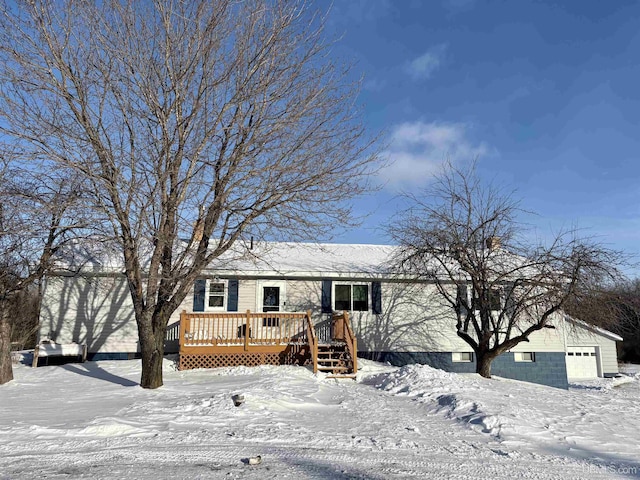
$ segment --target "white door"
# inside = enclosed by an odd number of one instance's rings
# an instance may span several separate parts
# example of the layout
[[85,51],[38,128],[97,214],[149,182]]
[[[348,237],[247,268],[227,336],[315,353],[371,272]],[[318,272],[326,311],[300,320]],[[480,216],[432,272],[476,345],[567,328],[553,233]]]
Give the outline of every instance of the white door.
[[258,311],[267,312],[279,312],[286,311],[286,282],[282,281],[263,281],[259,283],[258,300]]
[[568,379],[589,379],[598,377],[598,360],[596,347],[572,346],[567,348],[566,360],[567,372]]
[[[282,281],[262,281],[258,283],[258,311],[265,312],[282,312],[286,310],[286,282]],[[255,321],[254,328],[259,338],[271,339],[280,337],[281,333],[281,328],[280,317],[276,316],[266,316]]]

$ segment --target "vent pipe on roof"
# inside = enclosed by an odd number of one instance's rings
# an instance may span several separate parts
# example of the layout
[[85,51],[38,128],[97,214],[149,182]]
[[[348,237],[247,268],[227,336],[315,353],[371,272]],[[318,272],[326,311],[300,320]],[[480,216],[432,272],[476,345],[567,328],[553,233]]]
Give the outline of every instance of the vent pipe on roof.
[[253,250],[254,246],[254,238],[255,237],[251,236],[250,241],[250,250]]

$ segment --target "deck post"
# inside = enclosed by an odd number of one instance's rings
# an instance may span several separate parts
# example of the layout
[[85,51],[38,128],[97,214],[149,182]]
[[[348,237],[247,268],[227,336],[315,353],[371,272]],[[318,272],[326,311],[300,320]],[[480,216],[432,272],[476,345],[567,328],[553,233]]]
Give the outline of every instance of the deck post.
[[180,314],[179,331],[179,351],[182,351],[185,343],[187,328],[187,317],[186,310],[182,310]]
[[308,338],[308,342],[310,347],[312,360],[313,372],[316,375],[318,371],[318,342],[312,322],[311,317],[311,310],[307,310],[306,315]]
[[251,326],[251,311],[247,309],[246,316],[246,322],[244,332],[244,351],[248,351],[249,349],[249,341]]
[[357,338],[353,332],[352,327],[350,323],[349,313],[344,311],[344,318],[345,338],[349,338],[351,342],[351,353],[353,365],[353,373],[357,373]]

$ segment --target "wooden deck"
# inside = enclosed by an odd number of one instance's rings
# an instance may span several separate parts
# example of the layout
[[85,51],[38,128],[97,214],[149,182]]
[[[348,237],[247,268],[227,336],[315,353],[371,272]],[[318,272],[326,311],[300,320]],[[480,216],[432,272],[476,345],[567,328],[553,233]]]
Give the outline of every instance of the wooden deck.
[[315,373],[322,371],[334,376],[354,376],[357,369],[357,344],[346,312],[334,316],[319,337],[312,321],[310,312],[259,312],[233,313],[221,312],[189,313],[183,311],[180,318],[179,335],[179,369],[210,368],[234,366],[280,365],[310,365]]

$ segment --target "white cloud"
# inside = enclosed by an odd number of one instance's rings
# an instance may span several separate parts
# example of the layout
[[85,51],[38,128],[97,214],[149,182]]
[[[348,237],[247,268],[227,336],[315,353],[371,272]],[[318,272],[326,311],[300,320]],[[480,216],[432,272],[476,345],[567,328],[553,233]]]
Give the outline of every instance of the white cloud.
[[413,79],[418,80],[424,80],[430,78],[435,71],[439,68],[446,51],[446,44],[441,44],[430,48],[427,52],[411,61],[407,66],[406,70]]
[[433,122],[429,123],[419,122],[409,122],[395,126],[392,130],[389,147],[385,154],[388,164],[380,173],[382,179],[388,186],[396,188],[405,188],[423,184],[437,172],[445,161],[450,161],[454,163],[469,161],[487,154],[489,150],[485,143],[474,144],[467,137],[467,127],[461,123]]
[[381,91],[385,88],[386,84],[386,81],[382,79],[378,79],[374,78],[372,79],[366,80],[363,85],[363,88],[368,91],[376,93]]

